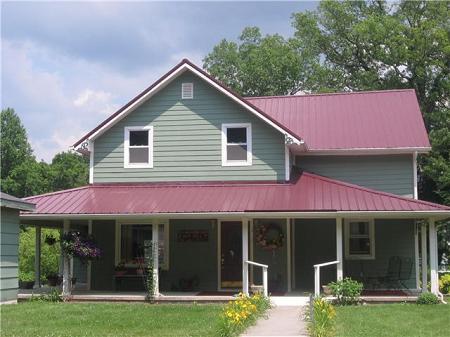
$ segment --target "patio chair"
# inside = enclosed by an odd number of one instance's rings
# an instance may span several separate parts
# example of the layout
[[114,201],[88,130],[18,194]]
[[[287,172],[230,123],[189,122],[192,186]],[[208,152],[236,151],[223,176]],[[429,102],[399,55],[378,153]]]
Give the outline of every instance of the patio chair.
[[412,258],[408,257],[403,257],[401,260],[401,266],[399,274],[399,284],[405,288],[406,289],[408,289],[408,286],[406,284],[407,281],[410,280],[412,272],[413,262]]
[[381,277],[378,278],[378,280],[379,284],[384,285],[389,289],[391,289],[399,285],[399,282],[402,262],[401,258],[398,256],[391,256],[389,259],[387,271],[385,276]]

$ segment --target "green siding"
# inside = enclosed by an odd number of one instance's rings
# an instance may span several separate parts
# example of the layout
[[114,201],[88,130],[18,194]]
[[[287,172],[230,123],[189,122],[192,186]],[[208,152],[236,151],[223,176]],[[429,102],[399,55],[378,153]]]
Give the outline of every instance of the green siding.
[[[158,181],[189,181],[260,180],[284,180],[284,136],[273,128],[191,73],[186,72],[98,138],[94,144],[94,182],[135,182]],[[221,123],[252,123],[253,165],[238,167],[221,167]],[[124,128],[128,126],[143,126],[154,125],[154,167],[145,169],[124,168],[123,154]],[[181,100],[181,82],[194,82],[194,100]]]
[[[314,272],[313,265],[333,261],[336,259],[336,223],[334,219],[296,219],[294,223],[295,229],[295,245],[294,252],[295,274],[295,284],[293,284],[293,289],[305,291],[310,291],[314,289]],[[321,269],[321,284],[325,284],[336,280],[336,266],[329,266]]]
[[[170,229],[169,256],[169,270],[160,272],[160,286],[162,291],[173,290],[180,290],[180,279],[191,279],[195,278],[199,281],[195,288],[197,290],[202,290],[213,291],[217,290],[217,266],[218,262],[217,257],[217,222],[214,220],[204,220],[179,219],[175,220],[171,220],[169,225]],[[185,229],[192,230],[208,230],[208,241],[204,242],[177,242],[177,232]]]
[[3,207],[1,209],[0,234],[0,291],[1,295],[0,302],[17,300],[18,278],[18,248],[19,240],[18,236],[19,230],[19,211]]
[[106,221],[93,221],[92,228],[92,233],[102,251],[102,257],[98,260],[92,261],[91,284],[91,290],[113,290],[113,279],[115,264],[115,221]]
[[310,172],[377,190],[407,196],[413,196],[413,164],[411,155],[378,155],[374,156],[296,156],[296,165],[302,169]]
[[[356,279],[362,279],[365,277],[381,277],[386,276],[389,260],[393,256],[398,256],[404,258],[410,258],[412,261],[412,267],[410,279],[405,282],[409,289],[416,288],[415,277],[415,267],[414,222],[411,220],[397,220],[375,220],[375,260],[345,260],[344,269],[344,274]],[[344,242],[344,250],[345,248],[345,240]]]
[[[269,292],[287,291],[287,246],[286,242],[287,236],[286,219],[255,219],[253,229],[253,261],[259,263],[266,264],[269,266],[268,271]],[[271,250],[263,249],[256,241],[256,232],[258,224],[275,224],[281,227],[285,239],[283,247],[281,247],[275,250]],[[254,267],[253,271],[254,275],[254,284],[262,285],[262,270],[258,267]]]

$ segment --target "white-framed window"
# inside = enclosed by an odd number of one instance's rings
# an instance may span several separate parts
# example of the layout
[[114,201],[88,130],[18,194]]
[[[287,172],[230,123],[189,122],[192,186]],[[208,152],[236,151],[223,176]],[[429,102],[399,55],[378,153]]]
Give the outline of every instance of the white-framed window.
[[222,124],[222,166],[247,166],[252,165],[252,132],[250,123],[237,123],[235,124]]
[[345,255],[347,259],[375,259],[375,238],[374,219],[347,219],[345,222],[345,236],[346,240],[345,245]]
[[[120,263],[125,265],[125,267],[132,268],[145,267],[145,259],[149,253],[146,249],[152,241],[152,225],[154,224],[140,221],[138,222],[125,222],[116,224],[116,265]],[[166,222],[162,222],[158,224],[158,247],[159,265],[162,269],[167,270],[169,269],[169,224]]]
[[194,87],[193,83],[182,83],[181,90],[182,91],[181,95],[182,99],[193,99],[194,97]]
[[124,132],[124,168],[153,168],[153,126],[134,126],[132,127],[125,127]]

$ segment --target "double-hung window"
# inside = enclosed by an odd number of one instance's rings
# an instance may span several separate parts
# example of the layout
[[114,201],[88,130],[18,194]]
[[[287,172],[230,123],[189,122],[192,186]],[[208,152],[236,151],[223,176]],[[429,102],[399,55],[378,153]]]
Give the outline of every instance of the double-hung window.
[[347,220],[345,224],[345,232],[346,238],[345,251],[347,259],[375,259],[375,241],[374,220]]
[[153,168],[153,126],[146,126],[144,127],[125,127],[124,134],[124,168]]
[[222,124],[222,166],[247,166],[252,165],[252,145],[251,124],[247,123],[241,124]]

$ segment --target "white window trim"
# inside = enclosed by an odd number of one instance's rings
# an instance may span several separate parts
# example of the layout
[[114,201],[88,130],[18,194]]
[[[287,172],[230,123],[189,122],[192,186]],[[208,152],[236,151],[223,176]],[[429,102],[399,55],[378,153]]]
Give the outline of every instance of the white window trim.
[[[116,221],[116,233],[115,238],[116,236],[115,245],[115,263],[116,267],[120,262],[121,258],[121,240],[122,226],[127,225],[149,225],[153,226],[154,223],[160,225],[164,225],[164,245],[165,249],[163,262],[160,265],[161,269],[165,270],[169,270],[169,258],[170,252],[169,241],[169,233],[170,229],[169,226],[169,222],[164,220],[153,222],[155,221],[145,221],[138,220],[134,221],[122,221],[120,222]],[[133,264],[127,264],[126,267],[137,267],[137,265]]]
[[[222,166],[252,166],[252,129],[250,123],[229,123],[227,124],[222,124]],[[227,161],[227,128],[247,128],[247,161]]]
[[[182,83],[181,94],[181,98],[184,99],[193,99],[194,97],[194,83],[192,82],[184,82]],[[185,96],[184,93],[184,87],[185,85],[189,85],[192,86],[192,96]]]
[[[124,130],[124,168],[153,168],[153,126],[134,126],[130,127],[125,127]],[[129,143],[130,139],[130,131],[148,131],[148,147],[149,163],[129,163],[129,151],[130,147]]]
[[[349,260],[371,260],[375,259],[375,232],[374,219],[360,218],[362,219],[346,219],[345,222],[345,258]],[[350,254],[350,250],[349,246],[350,242],[350,222],[369,222],[369,233],[370,247],[371,251],[369,255],[361,254]]]

